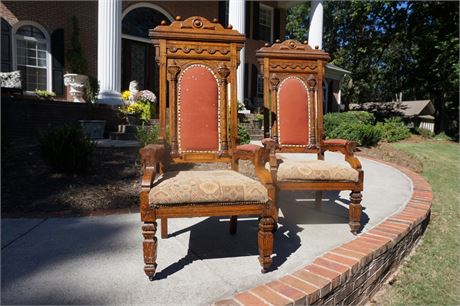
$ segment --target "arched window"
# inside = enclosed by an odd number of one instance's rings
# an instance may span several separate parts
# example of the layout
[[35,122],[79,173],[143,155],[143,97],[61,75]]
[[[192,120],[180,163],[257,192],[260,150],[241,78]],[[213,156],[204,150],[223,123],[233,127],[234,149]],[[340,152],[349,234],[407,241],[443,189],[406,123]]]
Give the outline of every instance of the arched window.
[[20,24],[15,26],[13,45],[15,49],[14,54],[14,59],[15,69],[20,70],[22,78],[22,86],[24,91],[28,92],[32,92],[38,89],[51,91],[50,45],[49,36],[45,30],[41,26],[34,24]]
[[148,36],[149,30],[154,28],[161,23],[162,20],[173,20],[172,16],[162,8],[154,4],[141,2],[128,7],[123,13],[122,26],[122,88],[128,88],[130,81],[134,80],[138,81],[140,89],[149,89],[158,95],[158,69],[154,61],[154,49]]

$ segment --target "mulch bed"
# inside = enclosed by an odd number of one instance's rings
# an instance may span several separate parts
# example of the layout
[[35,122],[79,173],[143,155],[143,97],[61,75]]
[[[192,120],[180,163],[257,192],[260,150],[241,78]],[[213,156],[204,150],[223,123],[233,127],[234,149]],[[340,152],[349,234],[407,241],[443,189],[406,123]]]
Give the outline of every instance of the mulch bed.
[[[40,157],[38,145],[29,144],[10,145],[6,148],[2,148],[2,187],[1,198],[2,217],[41,214],[52,214],[58,212],[71,215],[80,214],[89,214],[94,211],[128,208],[135,212],[139,205],[140,179],[141,175],[138,148],[98,148],[95,153],[93,166],[88,174],[71,176],[53,173]],[[394,149],[390,144],[383,143],[374,148],[359,148],[358,156],[369,157],[391,162],[401,165],[417,172],[422,172],[421,164],[412,157]],[[244,174],[254,178],[254,168],[249,161],[240,161],[240,171]],[[230,167],[226,164],[198,164],[191,167],[197,170],[203,170],[211,168],[225,169]],[[411,139],[408,141],[417,141],[417,139]],[[190,169],[189,165],[182,166]]]
[[[52,214],[58,212],[65,215],[89,214],[94,211],[128,208],[135,212],[139,204],[140,181],[141,175],[138,148],[97,148],[90,172],[85,175],[66,175],[53,173],[40,156],[38,145],[31,144],[29,145],[9,145],[2,153],[2,189],[1,196],[3,217],[29,215]],[[181,166],[190,169],[203,170],[211,168],[225,169],[230,167],[226,164],[198,164],[192,167],[185,165]],[[254,177],[253,165],[247,161],[240,161],[240,171],[244,174]]]

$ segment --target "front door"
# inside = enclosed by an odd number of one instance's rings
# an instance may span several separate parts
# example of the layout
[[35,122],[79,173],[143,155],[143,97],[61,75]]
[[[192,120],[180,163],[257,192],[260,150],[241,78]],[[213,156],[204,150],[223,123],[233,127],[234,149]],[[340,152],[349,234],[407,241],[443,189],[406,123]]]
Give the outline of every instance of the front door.
[[123,90],[127,90],[131,81],[136,80],[139,84],[139,89],[142,90],[147,89],[158,95],[158,67],[156,66],[154,54],[154,49],[151,44],[123,38],[122,43],[122,54],[123,58],[122,77],[122,86]]

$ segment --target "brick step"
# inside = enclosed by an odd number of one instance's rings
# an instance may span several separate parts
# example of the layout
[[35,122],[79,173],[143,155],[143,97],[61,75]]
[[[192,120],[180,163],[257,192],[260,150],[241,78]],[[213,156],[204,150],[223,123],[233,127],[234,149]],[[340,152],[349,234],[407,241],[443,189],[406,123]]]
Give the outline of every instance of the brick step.
[[[245,124],[240,123],[240,125],[244,126],[247,130],[250,129],[259,129],[259,124],[255,122],[251,123],[243,123]],[[261,126],[262,129],[263,125],[263,123]]]
[[259,135],[250,135],[250,140],[262,140],[264,138],[263,134]]
[[136,133],[138,128],[142,126],[134,125],[129,125],[121,124],[123,125],[118,125],[118,132],[121,133]]
[[117,132],[113,132],[111,133],[110,134],[110,139],[115,140],[137,140],[136,135],[135,133],[129,133]]
[[248,134],[263,134],[263,130],[261,129],[247,129],[246,132],[247,130]]

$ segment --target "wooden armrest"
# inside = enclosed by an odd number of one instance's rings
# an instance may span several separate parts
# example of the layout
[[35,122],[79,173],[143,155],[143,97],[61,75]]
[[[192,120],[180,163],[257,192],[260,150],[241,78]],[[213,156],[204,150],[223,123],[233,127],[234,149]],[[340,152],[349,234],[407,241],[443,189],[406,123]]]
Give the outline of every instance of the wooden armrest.
[[233,164],[236,168],[234,169],[237,170],[237,164],[240,159],[246,160],[250,160],[254,165],[255,169],[255,173],[262,183],[267,184],[273,182],[271,174],[265,167],[265,163],[270,159],[270,154],[272,150],[274,153],[274,144],[273,140],[270,139],[262,143],[265,145],[263,147],[258,145],[252,144],[246,144],[237,146],[233,152],[232,158],[233,160]]
[[336,152],[340,152],[345,155],[345,160],[350,164],[353,169],[360,170],[361,168],[361,164],[358,159],[354,156],[354,152],[357,146],[356,142],[343,139],[329,139],[323,141],[321,148],[321,155],[326,151]]
[[166,147],[162,144],[151,144],[140,149],[141,160],[143,173],[141,185],[142,189],[146,188],[150,189],[151,188],[159,168],[162,173],[166,157]]

